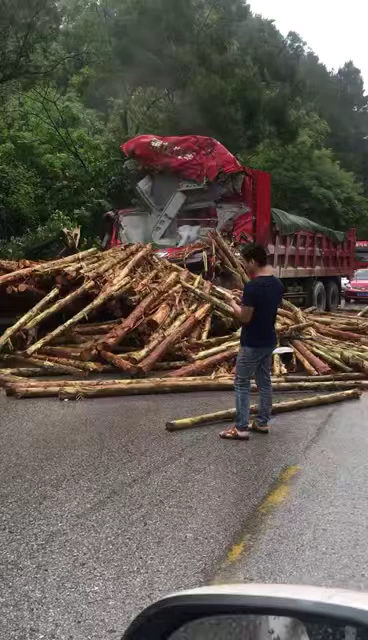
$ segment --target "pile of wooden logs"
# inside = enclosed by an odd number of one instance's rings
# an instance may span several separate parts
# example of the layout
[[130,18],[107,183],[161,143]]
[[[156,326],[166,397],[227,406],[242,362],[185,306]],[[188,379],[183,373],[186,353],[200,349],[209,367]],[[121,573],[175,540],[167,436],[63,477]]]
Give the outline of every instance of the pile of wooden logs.
[[[231,388],[240,330],[230,305],[232,299],[238,301],[247,276],[241,258],[216,231],[209,236],[213,262],[233,277],[233,289],[226,289],[156,256],[151,246],[138,244],[114,248],[104,252],[93,249],[57,260],[34,263],[0,262],[0,296],[16,292],[20,296],[27,294],[28,307],[0,337],[0,381],[10,394],[20,397],[58,396],[62,398],[76,398]],[[286,366],[278,354],[273,357],[274,390],[308,389],[345,390],[359,386],[364,389],[368,376],[368,317],[341,312],[325,314],[310,309],[303,312],[285,299],[279,311],[276,327],[280,343],[291,345],[295,351],[293,361]],[[101,374],[119,374],[120,380],[101,378]],[[298,370],[304,375],[299,379],[287,375]],[[53,380],[43,380],[42,376],[53,376]],[[61,381],[59,376],[70,376]]]

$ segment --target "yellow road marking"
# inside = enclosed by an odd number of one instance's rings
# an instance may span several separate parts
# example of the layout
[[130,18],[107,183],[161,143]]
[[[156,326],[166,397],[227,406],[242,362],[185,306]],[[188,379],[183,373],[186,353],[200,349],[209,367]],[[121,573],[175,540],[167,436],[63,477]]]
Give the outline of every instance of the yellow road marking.
[[[302,467],[298,465],[289,466],[281,472],[273,488],[262,501],[257,510],[260,515],[266,514],[272,509],[284,503],[290,492],[290,483],[292,479]],[[247,547],[248,532],[243,535],[241,539],[230,548],[222,565],[223,569],[234,563],[242,556]]]
[[270,491],[270,492],[262,502],[258,508],[260,512],[264,513],[275,507],[281,505],[287,498],[290,492],[290,481],[301,468],[299,465],[293,465],[288,467],[281,473],[274,489]]

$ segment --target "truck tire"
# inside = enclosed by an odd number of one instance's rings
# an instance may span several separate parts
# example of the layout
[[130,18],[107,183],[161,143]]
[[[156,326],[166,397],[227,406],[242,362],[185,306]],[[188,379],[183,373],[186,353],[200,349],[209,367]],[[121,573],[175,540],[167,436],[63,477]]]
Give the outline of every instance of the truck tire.
[[322,281],[316,279],[311,285],[309,300],[310,302],[309,306],[315,307],[321,311],[325,311],[326,307],[327,299],[326,290]]
[[340,291],[338,286],[336,282],[332,281],[326,283],[326,309],[329,311],[337,309],[340,303]]

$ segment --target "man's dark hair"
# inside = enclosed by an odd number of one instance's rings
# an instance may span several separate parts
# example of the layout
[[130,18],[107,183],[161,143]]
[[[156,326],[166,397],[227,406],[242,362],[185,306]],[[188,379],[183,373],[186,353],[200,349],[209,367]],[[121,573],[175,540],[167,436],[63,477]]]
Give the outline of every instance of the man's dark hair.
[[267,253],[264,247],[260,244],[254,243],[250,243],[252,244],[247,244],[242,246],[240,250],[243,257],[245,261],[249,262],[253,259],[261,268],[267,264]]

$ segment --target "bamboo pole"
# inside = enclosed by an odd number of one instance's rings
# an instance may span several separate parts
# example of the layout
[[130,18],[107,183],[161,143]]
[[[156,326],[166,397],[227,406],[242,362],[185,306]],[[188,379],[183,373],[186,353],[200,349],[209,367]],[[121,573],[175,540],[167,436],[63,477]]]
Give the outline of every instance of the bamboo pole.
[[22,316],[19,320],[6,330],[2,336],[0,336],[0,350],[20,329],[24,328],[26,324],[34,318],[51,302],[59,295],[59,290],[57,287],[53,289],[28,312]]
[[281,360],[279,355],[278,354],[274,354],[273,357],[272,372],[276,379],[280,377],[281,375]]
[[[359,399],[361,394],[360,389],[351,389],[351,390],[319,396],[314,396],[297,400],[275,403],[271,406],[273,415],[293,411],[319,406],[332,404],[349,400]],[[166,429],[172,432],[218,422],[230,421],[234,419],[236,415],[236,409],[229,409],[227,410],[194,417],[171,421],[166,423]],[[258,405],[251,405],[250,410],[253,415],[258,411]]]
[[288,337],[296,333],[303,331],[308,328],[314,326],[314,322],[303,322],[305,323],[296,324],[289,326],[288,326],[284,329],[279,330],[279,335],[283,337]]
[[194,313],[197,308],[197,304],[195,304],[186,311],[174,319],[171,325],[167,326],[166,330],[159,331],[155,334],[144,348],[138,351],[129,353],[129,359],[133,362],[137,364],[141,362],[161,344],[165,338],[166,338],[182,326],[187,319]]
[[171,309],[170,305],[166,302],[163,302],[153,314],[148,318],[146,322],[147,326],[151,329],[156,330],[162,327],[168,319]]

